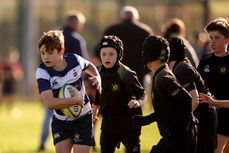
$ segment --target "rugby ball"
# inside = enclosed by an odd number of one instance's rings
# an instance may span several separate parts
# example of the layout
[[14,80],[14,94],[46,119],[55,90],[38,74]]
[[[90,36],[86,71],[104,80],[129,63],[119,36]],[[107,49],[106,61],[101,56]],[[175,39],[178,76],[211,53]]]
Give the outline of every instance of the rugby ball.
[[[66,116],[69,118],[74,119],[79,118],[83,110],[83,108],[79,105],[75,105],[62,109],[61,110],[64,114]],[[59,96],[57,97],[62,98],[69,98],[74,96],[74,90],[76,90],[78,94],[79,93],[80,93],[74,86],[70,85],[65,85],[63,86],[62,86],[59,92]]]

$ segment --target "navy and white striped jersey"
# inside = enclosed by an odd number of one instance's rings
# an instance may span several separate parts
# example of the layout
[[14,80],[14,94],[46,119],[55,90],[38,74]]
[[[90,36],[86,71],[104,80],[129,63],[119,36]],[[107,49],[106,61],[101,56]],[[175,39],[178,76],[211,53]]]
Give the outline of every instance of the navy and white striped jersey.
[[[64,54],[64,57],[67,63],[67,67],[62,71],[57,71],[50,67],[48,67],[42,62],[37,69],[36,74],[36,78],[38,85],[39,93],[40,93],[46,90],[52,90],[54,97],[58,98],[59,91],[62,86],[66,84],[72,85],[76,87],[84,97],[85,105],[81,117],[88,113],[92,110],[91,106],[90,101],[86,93],[85,88],[81,75],[84,70],[88,68],[89,63],[90,62],[85,59],[81,57],[76,54]],[[57,119],[64,120],[74,120],[69,118],[68,118],[63,114],[61,110],[54,110],[54,114]]]

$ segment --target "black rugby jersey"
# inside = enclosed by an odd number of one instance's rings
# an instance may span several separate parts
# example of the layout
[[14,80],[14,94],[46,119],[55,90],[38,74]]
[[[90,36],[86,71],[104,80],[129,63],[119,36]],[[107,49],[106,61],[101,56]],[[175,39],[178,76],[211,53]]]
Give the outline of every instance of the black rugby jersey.
[[94,104],[100,106],[100,110],[103,118],[102,121],[101,129],[105,131],[123,135],[134,135],[140,133],[141,128],[135,126],[132,117],[133,115],[142,114],[141,108],[134,108],[130,109],[128,106],[128,102],[132,99],[140,99],[144,97],[144,90],[142,86],[138,80],[135,72],[131,70],[123,64],[118,64],[112,68],[108,69],[102,66],[100,72],[102,83],[102,93],[100,96],[97,91]]
[[[229,99],[229,93],[228,95],[229,85],[229,53],[227,56],[221,57],[215,56],[213,52],[209,52],[203,56],[197,69],[200,74],[204,80],[209,90],[214,96],[216,98],[220,100],[225,100]],[[229,136],[229,109],[227,108],[219,108],[221,109],[217,109],[218,117],[218,130],[217,128],[218,134],[226,135]]]
[[171,71],[168,67],[169,66],[163,66],[157,70],[153,78],[153,84],[152,88],[153,96],[153,100],[152,100],[155,112],[156,118],[156,119],[160,133],[163,136],[167,136],[170,132],[170,134],[178,136],[186,132],[187,128],[189,124],[192,119],[192,115],[191,110],[192,109],[191,98],[187,91],[177,82],[177,80]]
[[[198,144],[199,146],[203,146],[203,148],[206,148],[210,146],[214,146],[215,149],[217,145],[217,134],[216,130],[217,126],[217,113],[215,107],[209,106],[209,105],[205,103],[206,104],[199,104],[197,108],[195,109],[194,113],[195,117],[199,120],[198,129]],[[181,61],[175,63],[172,70],[179,82],[188,92],[195,89],[200,93],[208,94],[209,93],[208,89],[204,83],[204,82],[202,78],[196,69],[189,63],[185,61]]]

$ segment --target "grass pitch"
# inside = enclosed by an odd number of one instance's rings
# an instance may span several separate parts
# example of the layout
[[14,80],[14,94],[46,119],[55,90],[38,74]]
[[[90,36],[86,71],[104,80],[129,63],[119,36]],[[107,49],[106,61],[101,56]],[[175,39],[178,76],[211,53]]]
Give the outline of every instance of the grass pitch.
[[[15,101],[12,107],[8,107],[4,102],[0,105],[0,153],[36,153],[39,145],[42,123],[44,115],[44,110],[43,105],[41,101],[25,101],[19,100]],[[160,135],[158,131],[156,123],[151,124],[142,128],[142,135],[141,139],[142,139],[141,145],[142,153],[148,153],[153,145],[157,143],[160,139]],[[100,151],[99,141],[100,129],[100,120],[96,126],[95,132],[96,146],[96,151],[91,150],[91,153],[99,153]],[[46,143],[46,151],[42,153],[55,153],[55,149],[52,140],[51,131],[49,137]],[[151,113],[152,109],[151,105],[146,103],[143,108],[143,114],[146,115]],[[117,149],[116,153],[125,153],[124,148],[122,144],[120,149]]]

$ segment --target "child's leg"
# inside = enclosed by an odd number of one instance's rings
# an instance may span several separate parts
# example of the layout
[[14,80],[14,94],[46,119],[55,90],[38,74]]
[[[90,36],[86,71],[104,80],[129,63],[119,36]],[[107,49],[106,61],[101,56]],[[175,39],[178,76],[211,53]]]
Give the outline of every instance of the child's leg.
[[226,144],[229,139],[229,137],[224,135],[218,134],[217,133],[218,144],[217,149],[216,147],[215,153],[223,153],[224,148]]
[[81,145],[76,145],[75,143],[73,150],[74,148],[74,153],[90,153],[91,146]]
[[69,139],[66,139],[57,143],[55,146],[56,153],[71,153],[72,147],[73,146],[71,138],[67,138]]
[[123,136],[121,140],[122,140],[122,142],[126,148],[127,152],[130,153],[141,153],[140,144],[140,133],[139,135],[131,136]]
[[118,136],[112,133],[104,131],[102,131],[100,139],[101,151],[101,153],[115,153],[116,147],[118,146],[119,142]]

